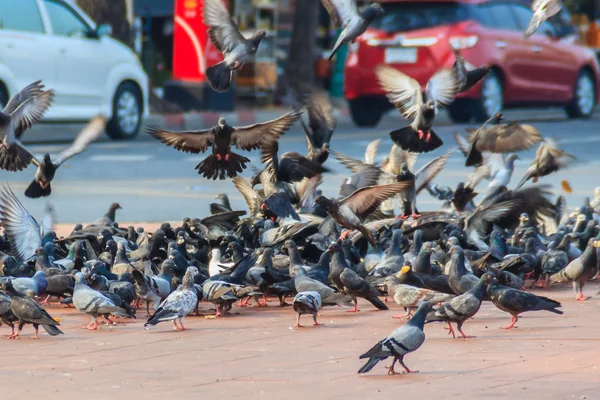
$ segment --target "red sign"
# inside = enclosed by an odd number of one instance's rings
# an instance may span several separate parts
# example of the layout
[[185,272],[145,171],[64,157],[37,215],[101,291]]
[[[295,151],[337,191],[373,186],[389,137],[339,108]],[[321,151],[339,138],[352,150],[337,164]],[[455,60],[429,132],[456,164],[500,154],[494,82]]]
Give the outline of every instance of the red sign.
[[[206,80],[205,73],[206,68],[222,60],[222,56],[211,43],[207,32],[207,28],[203,21],[203,8],[204,0],[175,0],[173,66],[173,79],[196,82],[202,82]],[[226,5],[229,1],[223,1]]]

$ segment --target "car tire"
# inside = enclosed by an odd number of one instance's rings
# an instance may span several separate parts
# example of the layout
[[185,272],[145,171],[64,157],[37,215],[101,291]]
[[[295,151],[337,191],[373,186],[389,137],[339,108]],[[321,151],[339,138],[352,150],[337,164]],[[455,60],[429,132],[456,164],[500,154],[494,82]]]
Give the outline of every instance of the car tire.
[[448,107],[448,112],[451,119],[454,123],[468,123],[473,119],[472,110],[472,105],[470,99],[457,99]]
[[131,82],[123,82],[118,87],[113,98],[113,112],[111,120],[107,123],[106,132],[111,139],[118,140],[126,140],[136,138],[142,121],[142,96],[137,86]]
[[503,105],[503,83],[501,78],[498,73],[492,69],[488,72],[481,85],[481,95],[479,99],[475,100],[472,109],[473,116],[477,122],[485,122],[495,114],[502,111]]
[[2,82],[0,82],[0,110],[4,108],[5,107],[9,100],[9,95],[7,90]]
[[379,105],[380,102],[373,99],[357,99],[353,100],[349,100],[349,105],[351,117],[355,124],[360,127],[372,127],[377,125],[380,121],[383,114],[383,109]]
[[596,101],[596,91],[594,78],[590,71],[586,70],[581,71],[576,80],[573,90],[573,98],[569,104],[565,108],[567,114],[569,118],[588,118],[592,115]]

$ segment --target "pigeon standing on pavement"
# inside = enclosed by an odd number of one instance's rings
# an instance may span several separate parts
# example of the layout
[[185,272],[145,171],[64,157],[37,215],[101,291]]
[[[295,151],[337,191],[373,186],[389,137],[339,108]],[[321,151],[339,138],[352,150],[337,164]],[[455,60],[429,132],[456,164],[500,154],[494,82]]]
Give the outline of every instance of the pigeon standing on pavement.
[[395,106],[405,119],[412,119],[413,121],[410,125],[390,133],[391,140],[404,150],[416,153],[430,152],[438,148],[443,144],[442,140],[432,129],[433,123],[438,111],[449,105],[453,100],[459,89],[459,83],[454,73],[448,69],[441,69],[429,79],[424,96],[422,93],[420,84],[414,79],[388,65],[379,65],[376,69],[376,73],[380,85],[384,90],[390,102]]
[[275,141],[290,128],[301,115],[301,111],[293,110],[274,120],[244,127],[233,127],[227,124],[224,117],[219,118],[217,126],[207,130],[197,131],[173,132],[154,127],[148,128],[148,133],[165,144],[183,152],[196,154],[207,151],[208,147],[212,147],[212,154],[207,157],[194,168],[206,178],[215,180],[220,179],[232,178],[243,171],[250,160],[242,155],[232,152],[230,147],[233,145],[240,149],[248,151],[258,149],[267,142]]
[[332,60],[339,48],[344,44],[350,42],[354,43],[356,39],[364,33],[372,21],[377,17],[383,14],[384,10],[380,4],[376,3],[370,5],[362,11],[359,12],[356,0],[322,0],[322,4],[328,12],[335,25],[342,30],[330,54],[328,59]]
[[590,239],[587,246],[582,254],[577,258],[572,261],[562,270],[550,277],[550,282],[555,283],[560,283],[573,282],[573,287],[576,294],[576,300],[587,300],[588,298],[584,296],[582,291],[586,281],[597,275],[598,271],[598,264],[597,249],[600,248],[600,240],[594,239]]
[[89,287],[86,282],[84,275],[78,271],[75,276],[75,285],[72,299],[74,307],[80,312],[91,315],[91,322],[87,326],[83,326],[82,329],[97,330],[98,326],[97,321],[97,317],[101,315],[106,316],[110,314],[123,317],[129,317],[128,313],[122,308],[117,306],[107,297],[101,293]]
[[564,313],[556,308],[561,307],[561,303],[546,297],[538,296],[528,292],[502,285],[499,283],[497,278],[493,278],[487,288],[487,295],[496,307],[511,314],[511,324],[501,329],[512,329],[518,321],[519,314],[529,311],[537,311],[544,310],[559,314]]
[[395,330],[389,335],[364,354],[360,356],[360,359],[368,358],[368,362],[361,367],[358,373],[368,373],[377,363],[390,357],[394,358],[392,365],[387,367],[389,375],[396,374],[394,367],[395,363],[399,362],[406,373],[415,373],[419,371],[411,371],[405,364],[403,360],[405,355],[418,349],[425,342],[425,335],[423,330],[427,314],[432,309],[432,304],[428,302],[423,302],[418,308],[413,317],[403,325]]
[[314,326],[324,325],[317,322],[317,314],[321,307],[321,297],[319,293],[315,291],[305,291],[297,294],[294,299],[293,304],[293,308],[297,315],[297,321],[295,327],[304,327],[300,323],[300,318],[302,314],[311,314],[314,322],[313,323]]
[[523,37],[528,38],[534,33],[542,23],[560,12],[562,5],[561,0],[534,0],[531,6],[533,13],[532,17],[526,30]]
[[34,326],[35,332],[33,339],[38,339],[38,328],[40,324],[52,337],[63,333],[57,326],[61,324],[55,319],[33,299],[17,292],[12,285],[12,282],[9,280],[1,284],[0,288],[7,293],[11,300],[10,308],[15,317],[18,318],[19,323],[17,331],[7,337],[12,340],[20,335],[24,325],[30,323]]
[[206,76],[212,89],[218,92],[226,92],[230,87],[234,70],[241,69],[243,65],[250,61],[256,53],[261,42],[267,35],[264,30],[257,31],[248,39],[244,38],[229,14],[226,5],[220,0],[206,0],[204,3],[204,22],[208,29],[208,34],[212,43],[219,52],[223,54],[224,60],[212,66],[206,68]]
[[[195,266],[189,266],[183,278],[183,282],[182,286],[170,294],[160,305],[157,310],[147,321],[143,327],[154,326],[160,322],[172,320],[173,325],[173,329],[182,331],[188,329],[183,326],[183,319],[194,310],[198,302],[196,291],[194,284],[194,277],[200,273]],[[179,322],[179,327],[177,324],[177,319]]]
[[66,161],[76,155],[84,151],[90,143],[94,141],[104,132],[106,121],[105,117],[101,116],[97,116],[91,120],[88,124],[79,134],[71,146],[59,154],[57,158],[53,161],[47,152],[41,161],[32,154],[32,153],[25,149],[23,150],[29,153],[31,158],[37,169],[33,180],[26,190],[24,195],[30,198],[39,198],[51,195],[51,186],[50,184],[54,177],[57,169]]

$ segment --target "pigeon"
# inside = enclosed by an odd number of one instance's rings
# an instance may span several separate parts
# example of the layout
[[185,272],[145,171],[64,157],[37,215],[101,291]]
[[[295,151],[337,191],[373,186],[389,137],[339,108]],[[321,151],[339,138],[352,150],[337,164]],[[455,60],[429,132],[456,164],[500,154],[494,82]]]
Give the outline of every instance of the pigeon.
[[27,86],[10,99],[0,114],[0,169],[13,172],[22,170],[28,166],[32,159],[31,154],[25,151],[19,139],[23,132],[31,127],[41,119],[51,103],[55,92],[52,90],[43,91],[41,81],[36,81]]
[[108,212],[85,228],[86,229],[93,227],[98,227],[111,225],[116,222],[116,210],[123,209],[119,203],[112,203],[109,207]]
[[309,121],[308,126],[300,119],[305,135],[308,152],[306,158],[312,161],[322,164],[327,160],[329,154],[330,142],[333,132],[337,126],[337,121],[333,113],[333,107],[327,93],[320,91],[314,91],[308,95],[306,107]]
[[437,292],[436,291],[405,284],[399,284],[395,283],[397,279],[394,275],[384,279],[384,283],[387,287],[388,294],[391,295],[396,303],[404,308],[406,312],[406,315],[392,316],[392,318],[400,319],[405,318],[410,319],[412,316],[414,311],[422,301],[428,301],[434,303],[438,303],[447,301],[455,297],[454,295]]
[[468,291],[443,303],[438,307],[431,310],[427,317],[427,322],[442,321],[448,324],[449,333],[455,338],[456,336],[451,324],[454,321],[457,325],[457,329],[463,338],[472,338],[475,336],[468,336],[462,330],[462,326],[465,321],[473,317],[479,310],[486,293],[487,286],[494,278],[492,274],[486,273],[479,278],[479,282]]
[[501,329],[512,329],[518,321],[518,317],[522,312],[544,310],[559,314],[564,313],[556,308],[561,307],[561,303],[546,297],[541,296],[537,296],[531,293],[502,285],[498,282],[497,278],[493,278],[487,288],[487,294],[489,298],[497,308],[511,314],[511,324]]
[[66,161],[76,155],[84,151],[90,143],[96,140],[104,131],[106,123],[106,118],[102,116],[98,116],[93,118],[83,130],[79,134],[71,146],[60,153],[57,158],[53,161],[47,152],[41,161],[36,158],[31,152],[24,148],[24,151],[28,152],[30,157],[37,168],[35,175],[33,180],[26,190],[24,195],[30,198],[39,198],[51,195],[51,182],[55,175],[56,170]]
[[[146,275],[136,269],[132,269],[132,273],[135,283],[134,285],[137,296],[146,302],[146,310],[149,317],[149,305],[152,301],[155,312],[157,310],[162,300],[168,296],[171,291],[171,282],[159,277]],[[166,260],[162,268],[164,272],[173,272],[173,267],[168,264],[166,265]]]
[[533,182],[536,183],[540,177],[546,176],[565,168],[577,158],[559,149],[556,142],[552,139],[548,138],[537,148],[535,159],[526,171],[522,179],[515,189],[516,191],[525,184],[528,180],[533,178]]
[[541,141],[542,137],[537,129],[530,125],[514,123],[504,124],[500,124],[494,121],[502,118],[502,114],[496,114],[491,120],[486,122],[483,126],[477,129],[466,128],[469,135],[468,139],[470,146],[466,161],[464,166],[480,166],[483,162],[483,157],[482,152],[503,153],[511,153],[528,149],[535,144]]
[[576,300],[586,300],[589,298],[584,296],[582,290],[587,280],[591,279],[598,274],[598,264],[597,249],[600,248],[600,240],[594,239],[590,239],[587,246],[582,254],[577,258],[572,261],[562,270],[550,277],[550,282],[555,283],[560,283],[573,282],[573,287],[576,294]]
[[111,314],[116,316],[129,317],[128,313],[122,308],[117,306],[106,296],[88,286],[84,276],[80,271],[75,274],[75,285],[72,299],[74,307],[80,312],[91,315],[91,322],[87,326],[83,326],[82,329],[97,330],[97,317],[101,315],[105,316]]
[[443,143],[442,139],[433,131],[432,126],[437,112],[450,104],[459,90],[459,83],[455,75],[448,69],[439,70],[428,80],[425,96],[422,95],[421,87],[417,81],[392,67],[387,65],[378,65],[376,71],[379,83],[384,90],[390,102],[398,109],[405,119],[414,119],[411,124],[403,128],[390,133],[391,140],[404,150],[416,153],[430,152],[440,147]]
[[308,276],[305,269],[301,265],[294,268],[294,284],[297,293],[308,291],[314,291],[320,294],[323,305],[347,305],[351,304],[351,299],[344,293],[337,293],[330,287],[319,281]]
[[393,356],[394,360],[390,367],[386,367],[389,375],[397,374],[394,368],[396,361],[400,363],[406,373],[415,373],[419,371],[412,371],[404,364],[404,356],[409,353],[416,351],[425,342],[425,335],[423,331],[426,317],[433,305],[428,302],[423,302],[419,306],[413,317],[407,322],[378,343],[368,351],[359,357],[361,360],[366,358],[369,360],[359,369],[358,373],[367,373],[379,362]]
[[[194,310],[198,302],[198,299],[194,285],[194,277],[200,274],[198,270],[195,266],[190,266],[185,273],[182,286],[173,292],[161,303],[156,311],[147,321],[143,327],[153,326],[161,322],[171,320],[175,330],[186,330],[183,324],[183,319]],[[177,324],[177,319],[179,322],[179,327]]]
[[459,295],[465,293],[475,286],[480,280],[471,272],[466,269],[464,250],[458,246],[454,246],[449,250],[450,260],[447,265],[448,275],[448,282],[455,294]]
[[55,319],[33,299],[17,292],[13,286],[11,280],[9,280],[0,284],[0,288],[7,293],[10,298],[10,308],[15,317],[18,318],[19,324],[16,332],[8,336],[9,339],[14,339],[18,337],[22,330],[24,325],[30,323],[34,326],[35,332],[33,339],[38,339],[38,328],[40,324],[52,337],[64,333],[56,326],[60,325],[59,320]]
[[378,290],[373,287],[350,268],[345,268],[340,275],[340,280],[343,285],[344,292],[352,298],[354,302],[354,309],[349,311],[354,312],[358,312],[357,305],[357,297],[362,297],[368,301],[379,310],[386,310],[390,309],[377,297],[381,295]]
[[395,195],[409,186],[409,182],[399,182],[391,184],[367,187],[357,190],[347,197],[339,200],[333,200],[321,195],[315,199],[315,203],[324,207],[324,208],[334,221],[344,228],[353,229],[360,231],[373,247],[377,247],[377,243],[371,231],[362,225],[363,221],[379,207],[383,201]]
[[560,12],[562,5],[561,0],[533,0],[531,7],[533,14],[526,30],[524,33],[524,38],[526,39],[533,35],[534,33],[542,23]]
[[35,255],[37,249],[42,247],[42,239],[52,232],[42,232],[39,223],[29,213],[15,195],[8,185],[5,185],[0,192],[0,221],[9,240],[12,252],[18,261],[26,262]]
[[11,309],[11,301],[10,297],[0,292],[0,322],[10,327],[12,331],[10,335],[15,335],[14,326],[14,322],[19,320],[14,314]]
[[165,144],[183,152],[197,154],[206,151],[210,145],[213,152],[195,167],[205,178],[214,180],[219,179],[234,178],[246,168],[246,164],[251,161],[247,158],[231,151],[231,144],[240,149],[248,151],[259,148],[266,143],[275,141],[291,127],[301,114],[299,110],[293,110],[276,119],[244,127],[232,127],[228,125],[225,118],[220,117],[216,126],[208,130],[196,131],[175,132],[153,127],[148,128],[148,133]]
[[208,35],[212,43],[219,52],[224,55],[224,60],[212,66],[206,68],[206,74],[210,87],[215,91],[220,93],[225,92],[229,89],[232,79],[233,71],[242,68],[247,62],[251,61],[256,53],[261,42],[267,35],[264,30],[257,31],[248,39],[244,38],[229,14],[228,10],[222,0],[206,0],[204,3],[204,11],[203,13],[204,23],[208,27]]
[[321,307],[321,297],[319,293],[314,291],[306,291],[298,293],[294,298],[293,305],[294,312],[295,310],[297,314],[297,322],[295,326],[299,328],[304,326],[300,324],[300,318],[302,314],[311,314],[314,322],[313,325],[315,326],[324,325],[317,322],[317,313]]
[[37,271],[32,278],[21,277],[19,278],[11,278],[13,289],[20,294],[25,296],[34,297],[40,296],[45,294],[48,284],[45,271]]
[[486,76],[490,69],[489,64],[472,70],[467,70],[466,66],[466,62],[464,58],[460,53],[458,49],[452,48],[455,55],[455,61],[452,68],[452,72],[456,77],[459,85],[458,94],[469,90]]
[[331,61],[338,50],[343,44],[350,42],[354,43],[358,37],[362,35],[366,30],[371,22],[376,18],[384,13],[384,11],[380,4],[376,3],[370,5],[363,10],[359,12],[356,0],[322,0],[322,4],[328,12],[334,24],[342,30],[328,58]]

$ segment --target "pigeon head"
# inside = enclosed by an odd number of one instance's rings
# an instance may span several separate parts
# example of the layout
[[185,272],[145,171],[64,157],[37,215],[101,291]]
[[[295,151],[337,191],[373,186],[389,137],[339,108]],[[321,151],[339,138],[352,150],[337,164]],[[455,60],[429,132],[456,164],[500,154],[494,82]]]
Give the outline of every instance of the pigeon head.
[[326,252],[331,255],[339,251],[341,251],[341,246],[337,243],[333,243],[329,245]]
[[122,208],[119,203],[112,203],[109,209],[112,210],[122,209]]
[[51,158],[49,153],[48,153],[44,154],[44,155],[42,163],[46,164],[50,164],[52,163]]
[[258,47],[261,42],[267,35],[266,31],[262,30],[258,30],[260,31],[255,32],[249,40],[253,47],[252,46],[251,52],[254,53],[257,51]]
[[83,284],[87,284],[86,281],[86,279],[83,273],[81,272],[76,272],[74,276],[75,280],[75,284],[79,284],[79,285]]
[[514,154],[510,154],[507,158],[507,164],[512,165],[514,165],[514,161],[520,159],[518,155],[513,153]]
[[372,4],[368,7],[362,12],[362,16],[365,20],[370,22],[380,15],[384,14],[384,10],[382,6],[378,3],[373,3],[375,4]]
[[326,209],[330,208],[333,204],[333,203],[331,200],[324,196],[320,195],[321,196],[316,197],[314,201],[316,205],[317,204],[320,205]]
[[408,171],[408,164],[405,162],[404,161],[401,165],[401,171],[406,172]]
[[224,117],[220,117],[217,124],[220,129],[221,127],[221,129],[225,127],[227,123],[226,124],[226,119]]
[[484,284],[488,284],[492,282],[495,278],[493,274],[488,272],[486,273],[485,273],[480,277],[480,281],[486,283]]
[[529,220],[529,215],[526,213],[522,213],[519,218],[520,221],[523,222],[528,222]]

